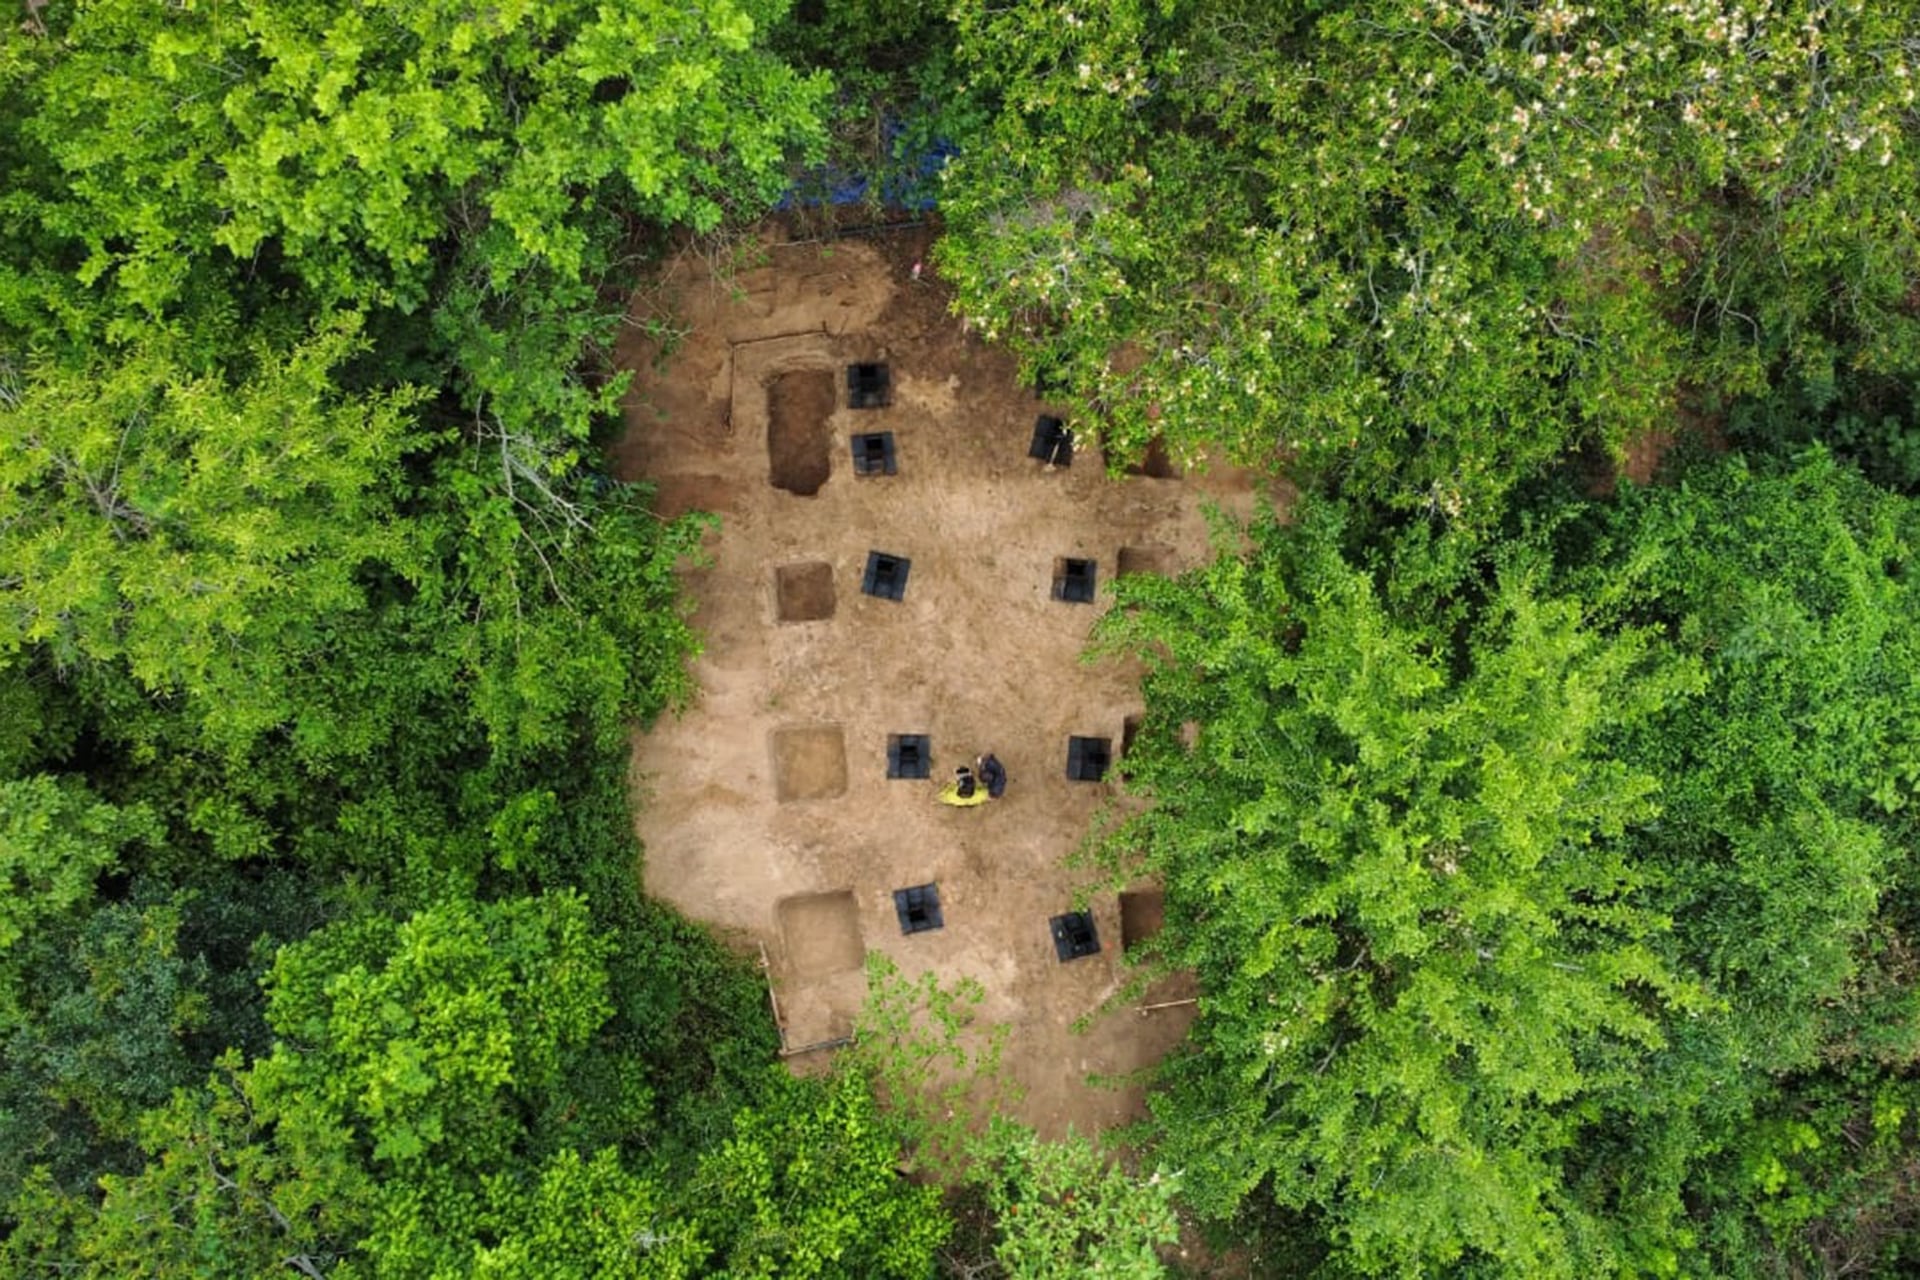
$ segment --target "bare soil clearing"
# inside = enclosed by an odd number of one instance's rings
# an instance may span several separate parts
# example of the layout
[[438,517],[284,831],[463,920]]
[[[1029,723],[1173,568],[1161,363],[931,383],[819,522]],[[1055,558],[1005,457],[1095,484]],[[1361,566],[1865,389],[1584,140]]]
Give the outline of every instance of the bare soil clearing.
[[[656,483],[663,511],[715,510],[723,522],[707,543],[712,564],[685,577],[707,649],[695,665],[696,704],[635,739],[634,781],[647,891],[769,953],[787,1044],[796,1047],[845,1036],[865,991],[859,953],[878,949],[910,976],[926,969],[984,984],[983,1019],[1013,1025],[1006,1067],[1025,1092],[1022,1116],[1046,1134],[1103,1129],[1141,1114],[1142,1089],[1090,1085],[1089,1075],[1125,1076],[1155,1063],[1185,1032],[1191,1009],[1121,1010],[1072,1030],[1127,982],[1121,940],[1148,927],[1152,901],[1090,896],[1100,953],[1060,963],[1048,919],[1074,909],[1086,876],[1063,865],[1112,795],[1112,783],[1068,780],[1069,737],[1106,739],[1118,753],[1139,701],[1137,669],[1080,657],[1119,571],[1175,572],[1207,558],[1206,500],[1244,516],[1256,501],[1249,477],[1227,470],[1182,478],[1162,459],[1150,475],[1108,480],[1090,447],[1059,468],[1028,457],[1039,414],[1063,415],[1017,383],[1012,361],[968,337],[947,313],[947,291],[911,270],[927,254],[925,229],[867,240],[784,245],[769,231],[764,264],[725,284],[689,255],[666,283],[690,329],[665,356],[636,334],[621,357],[637,373],[625,407],[629,429],[613,451],[619,474]],[[995,751],[1012,778],[1004,800],[954,810],[932,799],[955,765]],[[943,927],[903,934],[893,891],[937,884]],[[932,774],[926,780],[888,778],[888,740],[927,734]],[[851,408],[848,365],[885,364],[887,385],[879,408]],[[899,600],[865,591],[873,551],[911,562]],[[1067,561],[1087,562],[1096,586],[1091,604],[1057,594]],[[891,432],[895,473],[877,471],[854,436]]]

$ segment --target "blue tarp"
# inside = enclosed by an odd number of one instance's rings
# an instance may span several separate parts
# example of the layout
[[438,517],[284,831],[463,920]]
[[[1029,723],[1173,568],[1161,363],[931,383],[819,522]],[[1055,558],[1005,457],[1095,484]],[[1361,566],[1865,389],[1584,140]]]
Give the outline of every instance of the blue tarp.
[[[888,167],[881,183],[880,202],[884,206],[919,211],[935,208],[938,178],[948,159],[958,150],[945,140],[936,140],[917,156],[901,158]],[[868,202],[872,188],[872,175],[852,172],[830,165],[809,171],[783,194],[775,207],[782,211],[801,207],[842,206]],[[889,150],[897,150],[904,128],[897,122],[889,122],[885,129]]]

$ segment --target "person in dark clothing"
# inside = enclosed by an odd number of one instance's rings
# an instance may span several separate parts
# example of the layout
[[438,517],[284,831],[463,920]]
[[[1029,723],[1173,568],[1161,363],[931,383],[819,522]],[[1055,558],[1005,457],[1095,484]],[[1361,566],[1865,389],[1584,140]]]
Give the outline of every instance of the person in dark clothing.
[[972,769],[964,765],[956,767],[954,779],[941,789],[936,798],[939,802],[958,807],[972,807],[986,803],[989,797],[985,788],[981,786]]
[[985,785],[988,796],[993,799],[999,799],[1004,795],[1007,783],[1007,772],[994,754],[989,753],[977,758],[976,767],[979,779]]

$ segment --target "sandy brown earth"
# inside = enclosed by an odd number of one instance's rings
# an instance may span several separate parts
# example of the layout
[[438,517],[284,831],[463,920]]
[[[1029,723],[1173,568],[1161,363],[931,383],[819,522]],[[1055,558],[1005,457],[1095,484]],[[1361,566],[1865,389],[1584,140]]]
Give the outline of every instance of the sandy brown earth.
[[[911,975],[928,968],[985,985],[984,1017],[1012,1025],[1006,1066],[1025,1092],[1024,1117],[1047,1135],[1104,1128],[1140,1114],[1142,1090],[1088,1083],[1150,1066],[1182,1036],[1191,1010],[1118,1011],[1071,1030],[1123,985],[1121,902],[1109,891],[1089,898],[1102,951],[1064,964],[1057,959],[1048,919],[1070,910],[1087,876],[1062,865],[1111,795],[1111,783],[1067,779],[1068,737],[1106,738],[1117,755],[1139,700],[1136,669],[1080,659],[1116,568],[1174,571],[1206,556],[1205,500],[1245,514],[1256,499],[1240,473],[1108,479],[1090,447],[1055,469],[1026,456],[1041,405],[1006,357],[961,333],[932,274],[912,275],[929,244],[923,229],[826,243],[787,244],[768,231],[763,262],[727,282],[691,253],[669,275],[664,294],[687,329],[665,356],[636,329],[623,360],[637,371],[615,457],[622,475],[656,482],[665,511],[714,510],[723,522],[707,543],[713,563],[685,577],[707,649],[695,665],[696,704],[635,739],[634,784],[647,890],[769,955],[787,1044],[797,1050],[846,1035],[863,996],[862,954],[877,949]],[[1006,798],[975,810],[935,804],[934,787],[955,765],[991,749],[1012,775]],[[945,927],[905,936],[895,913],[894,889],[936,884]],[[928,735],[933,780],[888,779],[889,735]],[[846,365],[884,362],[890,379],[885,407],[850,409]],[[1092,605],[1052,598],[1062,559],[1092,561],[1101,592]],[[856,475],[852,435],[892,432],[895,475]],[[871,551],[907,561],[902,600],[861,593]],[[1155,904],[1146,896],[1127,903],[1133,930],[1157,924]]]

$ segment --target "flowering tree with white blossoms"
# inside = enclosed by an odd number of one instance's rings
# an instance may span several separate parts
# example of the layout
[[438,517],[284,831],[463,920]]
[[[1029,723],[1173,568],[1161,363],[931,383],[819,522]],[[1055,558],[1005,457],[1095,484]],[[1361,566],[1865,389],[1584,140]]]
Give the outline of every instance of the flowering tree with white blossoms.
[[1338,480],[1347,490],[1476,519],[1517,480],[1574,446],[1617,448],[1631,432],[1670,425],[1680,389],[1705,386],[1736,396],[1841,366],[1890,372],[1920,368],[1920,324],[1909,292],[1920,269],[1920,131],[1914,97],[1920,42],[1906,6],[1781,0],[1615,0],[1589,5],[1403,0],[1363,4],[1142,0],[1103,4],[963,2],[955,12],[971,88],[998,110],[992,132],[949,166],[943,200],[949,231],[940,255],[967,317],[1061,380],[1123,454],[1163,435],[1178,457],[1209,451]]

